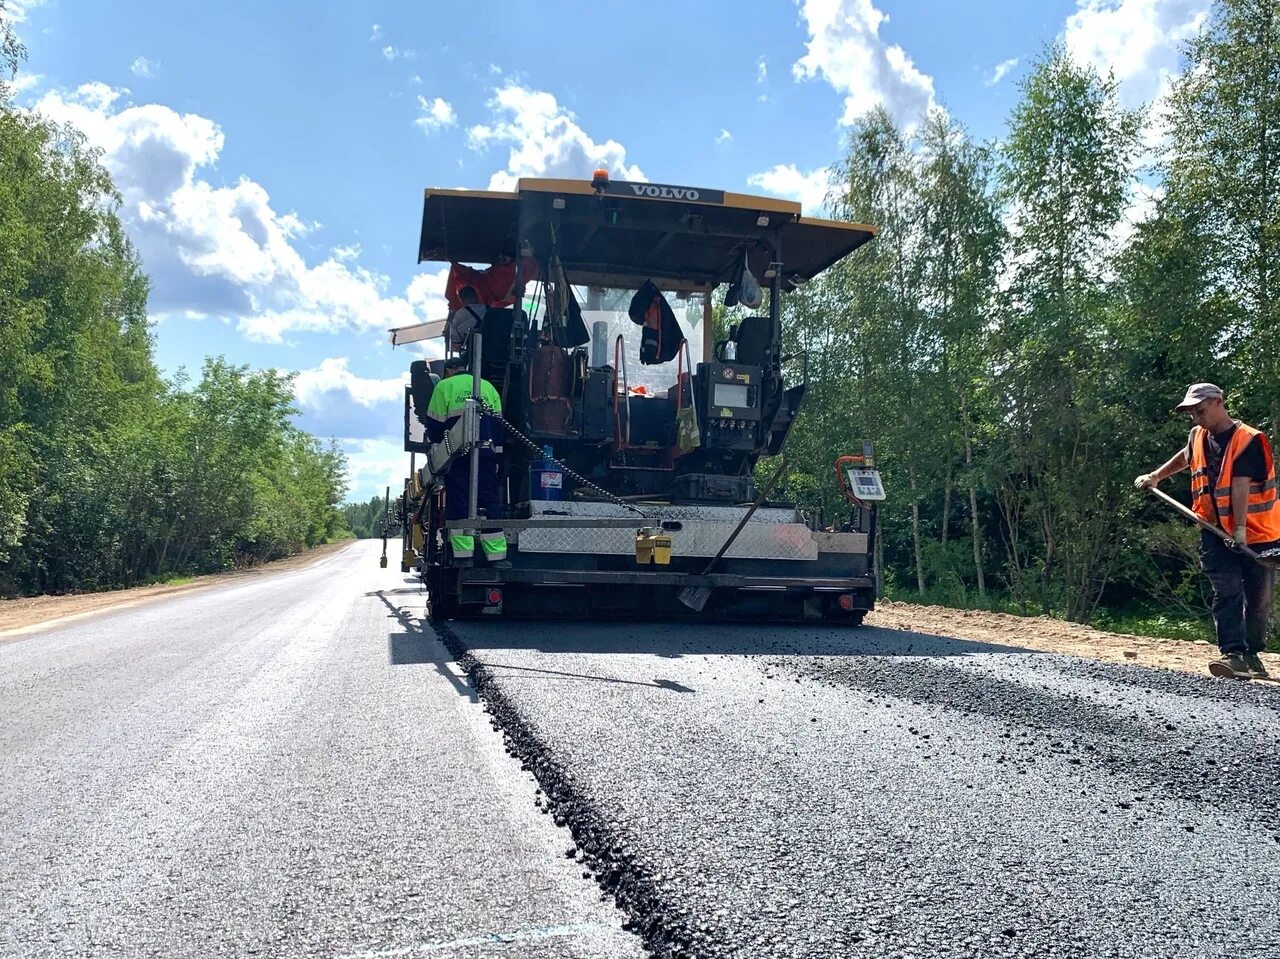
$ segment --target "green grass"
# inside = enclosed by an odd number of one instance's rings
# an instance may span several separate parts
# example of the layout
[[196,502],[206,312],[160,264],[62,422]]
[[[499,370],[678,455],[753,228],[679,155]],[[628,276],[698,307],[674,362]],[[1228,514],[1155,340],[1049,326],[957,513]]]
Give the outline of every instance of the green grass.
[[1108,632],[1131,634],[1141,636],[1192,641],[1215,641],[1213,626],[1208,618],[1200,619],[1171,616],[1161,613],[1140,612],[1120,613],[1101,611],[1089,625]]
[[172,575],[160,576],[147,580],[144,585],[156,585],[175,586],[184,585],[195,581],[195,576],[187,574],[170,574]]

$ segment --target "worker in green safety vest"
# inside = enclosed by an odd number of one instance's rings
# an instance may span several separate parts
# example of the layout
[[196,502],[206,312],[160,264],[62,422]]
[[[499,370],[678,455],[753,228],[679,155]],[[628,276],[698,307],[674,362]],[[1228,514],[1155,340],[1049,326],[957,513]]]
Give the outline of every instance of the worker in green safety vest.
[[[473,380],[464,357],[454,357],[445,361],[445,378],[434,387],[428,408],[426,429],[428,438],[434,443],[442,442],[447,431],[458,421],[472,392]],[[481,448],[478,493],[478,511],[489,519],[502,519],[499,471],[503,434],[502,424],[492,417],[481,415],[480,422]],[[464,454],[456,459],[445,477],[445,518],[451,520],[467,518],[469,505],[470,457]],[[488,563],[507,563],[507,545],[505,533],[500,529],[482,527],[478,532],[481,557]],[[455,564],[466,566],[474,562],[477,531],[472,529],[450,529],[448,540]],[[481,399],[496,413],[501,413],[501,399],[495,387],[486,380],[481,380]]]

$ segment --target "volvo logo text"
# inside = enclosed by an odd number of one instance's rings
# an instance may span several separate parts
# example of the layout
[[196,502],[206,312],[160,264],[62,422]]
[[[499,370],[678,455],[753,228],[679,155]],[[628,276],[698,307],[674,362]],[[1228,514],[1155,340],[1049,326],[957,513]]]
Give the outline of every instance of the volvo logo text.
[[662,186],[650,184],[629,184],[636,196],[644,196],[655,198],[696,201],[701,197],[698,189],[680,187]]

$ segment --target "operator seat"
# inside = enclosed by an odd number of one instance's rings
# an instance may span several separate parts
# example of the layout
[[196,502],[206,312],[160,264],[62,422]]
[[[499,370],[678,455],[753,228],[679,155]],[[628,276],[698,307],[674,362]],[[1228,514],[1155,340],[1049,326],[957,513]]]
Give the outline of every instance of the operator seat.
[[765,355],[771,344],[770,329],[770,319],[766,316],[749,316],[739,322],[732,338],[736,344],[736,359],[738,363],[759,366],[764,365]]
[[410,363],[410,394],[413,400],[414,411],[419,421],[425,425],[431,396],[440,379],[439,374],[431,370],[426,360],[417,360]]
[[485,313],[481,324],[482,342],[482,376],[494,383],[501,383],[511,354],[512,332],[517,313],[511,308],[489,308]]

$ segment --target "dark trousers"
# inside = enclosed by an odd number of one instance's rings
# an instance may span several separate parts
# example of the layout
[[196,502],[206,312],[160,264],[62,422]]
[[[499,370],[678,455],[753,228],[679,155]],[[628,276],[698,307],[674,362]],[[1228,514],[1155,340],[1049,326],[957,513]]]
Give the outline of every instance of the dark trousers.
[[[457,460],[445,476],[445,518],[451,520],[468,518],[470,470],[469,457],[464,456]],[[502,511],[498,461],[496,457],[481,455],[478,482],[478,507],[488,518],[502,519]],[[482,551],[487,559],[506,559],[506,538],[500,530],[485,527],[481,523],[479,531]],[[448,538],[455,558],[470,557],[474,554],[476,543],[474,530],[452,529]]]
[[1276,583],[1276,570],[1262,565],[1228,547],[1220,538],[1203,531],[1200,551],[1201,567],[1210,580],[1213,592],[1212,609],[1219,649],[1225,654],[1256,653],[1264,649]]
[[[469,456],[463,456],[456,461],[445,476],[446,508],[445,514],[447,519],[462,519],[467,517],[470,468]],[[498,471],[499,465],[496,458],[481,456],[479,473],[478,506],[489,518],[501,518],[501,501]]]

